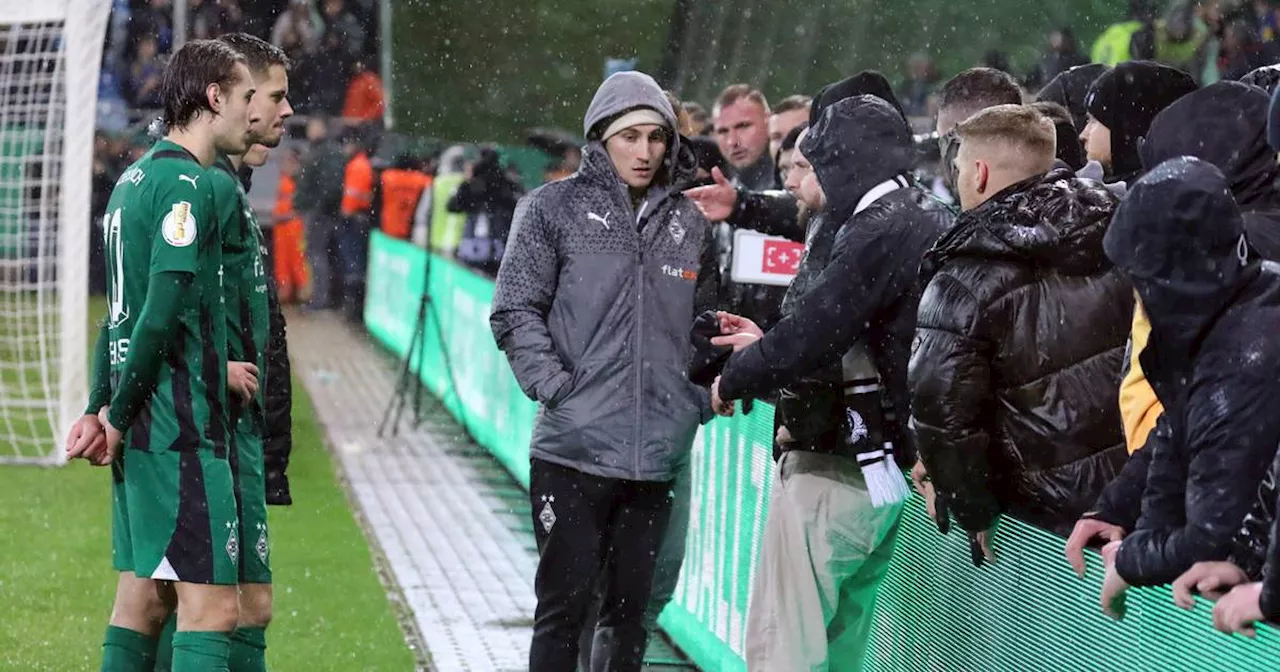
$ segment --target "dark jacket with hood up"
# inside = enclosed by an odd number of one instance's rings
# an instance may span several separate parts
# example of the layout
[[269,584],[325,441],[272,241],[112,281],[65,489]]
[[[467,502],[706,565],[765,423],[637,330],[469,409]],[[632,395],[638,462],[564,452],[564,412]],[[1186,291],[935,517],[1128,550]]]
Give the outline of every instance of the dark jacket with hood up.
[[[917,272],[921,258],[952,221],[950,210],[904,178],[911,168],[914,147],[908,126],[895,108],[876,96],[862,95],[831,104],[801,144],[801,151],[810,161],[828,200],[825,208],[810,222],[806,255],[788,293],[783,319],[757,343],[731,356],[721,375],[720,395],[727,400],[760,395],[798,383],[839,386],[839,364],[843,355],[858,342],[864,343],[877,369],[892,407],[901,410],[886,429],[901,465],[915,458],[905,428],[909,398],[906,374],[918,298]],[[896,179],[907,184],[867,204],[863,199],[875,188]],[[804,448],[823,449],[820,440]]]
[[1118,384],[1133,303],[1131,286],[1104,256],[1102,241],[1118,200],[1100,183],[1078,179],[1070,169],[1060,168],[1012,186],[962,216],[927,256],[920,274],[924,289],[911,364],[912,428],[927,471],[958,523],[971,533],[989,529],[1001,511],[1063,534],[1121,468],[1126,454],[1118,407]]
[[1163,163],[1134,185],[1115,216],[1104,242],[1108,256],[1130,277],[1152,324],[1151,340],[1139,357],[1143,368],[1165,411],[1143,451],[1151,451],[1151,462],[1136,529],[1125,538],[1116,557],[1116,570],[1131,585],[1157,585],[1171,582],[1197,562],[1227,559],[1232,549],[1232,541],[1280,442],[1280,342],[1275,337],[1275,325],[1280,324],[1280,276],[1275,267],[1249,258],[1244,242],[1242,219],[1222,174],[1216,166],[1185,156]]
[[[672,138],[660,173],[637,208],[599,140],[588,143],[580,170],[569,178],[542,186],[519,200],[509,244],[498,276],[490,321],[497,344],[506,354],[523,392],[541,403],[530,445],[532,457],[601,477],[645,481],[670,481],[689,454],[698,424],[711,418],[708,394],[688,381],[687,370],[692,351],[689,334],[697,313],[714,308],[718,277],[710,226],[680,190],[694,178],[692,152],[682,151],[678,136]],[[634,71],[614,74],[600,86],[586,114],[583,133],[591,138],[602,122],[639,106],[655,109],[675,128],[675,114],[661,90],[649,76]]]
[[[1249,244],[1264,259],[1280,262],[1280,196],[1274,186],[1280,177],[1274,153],[1265,142],[1267,97],[1256,89],[1234,82],[1219,82],[1187,95],[1169,107],[1152,122],[1150,134],[1141,151],[1143,166],[1149,169],[1178,156],[1192,156],[1213,164],[1225,175],[1240,210]],[[1138,518],[1152,453],[1139,449],[1129,459],[1121,473],[1103,492],[1090,516],[1132,530]]]
[[1073,67],[1055,76],[1039,93],[1037,97],[1038,101],[1057,103],[1067,109],[1077,130],[1082,131],[1087,121],[1086,97],[1093,82],[1110,68],[1103,64],[1088,64]]

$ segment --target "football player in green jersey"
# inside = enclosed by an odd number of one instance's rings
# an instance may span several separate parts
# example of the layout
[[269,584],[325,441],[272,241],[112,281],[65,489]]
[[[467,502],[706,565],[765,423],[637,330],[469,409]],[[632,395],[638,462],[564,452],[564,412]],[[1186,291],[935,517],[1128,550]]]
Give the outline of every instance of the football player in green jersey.
[[210,175],[223,231],[223,250],[227,280],[224,289],[228,319],[229,379],[244,382],[241,399],[232,399],[231,409],[233,449],[230,454],[241,532],[246,548],[240,559],[240,620],[232,641],[231,672],[265,672],[265,631],[272,614],[272,593],[263,446],[266,426],[265,389],[281,382],[257,373],[269,371],[265,358],[270,329],[265,243],[240,177],[242,171],[265,164],[268,148],[278,146],[283,137],[286,119],[294,114],[287,98],[289,61],[282,50],[258,38],[241,33],[218,37],[246,57],[256,90],[251,106],[253,146],[246,154],[230,154],[217,161]]
[[230,467],[226,375],[227,320],[223,296],[222,240],[206,170],[220,154],[245,152],[249,144],[254,83],[243,56],[224,43],[196,39],[180,48],[167,66],[160,91],[169,134],[123,174],[113,191],[104,220],[108,266],[109,313],[100,336],[91,402],[68,439],[68,455],[112,466],[113,564],[120,573],[101,668],[104,672],[147,670],[154,664],[156,637],[167,615],[177,608],[179,625],[173,641],[175,670],[225,670],[238,613],[237,582],[241,543]]
[[[217,38],[245,56],[257,90],[250,104],[252,147],[246,153],[221,155],[207,175],[222,235],[225,303],[227,309],[228,351],[228,381],[231,447],[229,452],[241,538],[245,547],[239,560],[240,599],[239,622],[232,636],[229,672],[265,672],[266,630],[271,618],[272,594],[263,445],[265,436],[266,412],[264,390],[281,382],[266,375],[270,369],[265,363],[270,326],[265,244],[247,195],[249,170],[266,164],[270,147],[278,146],[284,136],[285,120],[294,114],[287,98],[289,60],[281,49],[248,34],[236,33]],[[160,637],[155,672],[168,672],[171,668],[169,641],[175,624],[171,618]]]

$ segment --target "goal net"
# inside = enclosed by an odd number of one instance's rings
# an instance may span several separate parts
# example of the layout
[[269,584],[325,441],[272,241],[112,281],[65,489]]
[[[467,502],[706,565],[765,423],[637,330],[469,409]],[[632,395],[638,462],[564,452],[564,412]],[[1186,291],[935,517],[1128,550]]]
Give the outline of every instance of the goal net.
[[0,0],[0,462],[60,463],[62,436],[87,403],[87,269],[90,237],[90,184],[99,69],[111,0]]

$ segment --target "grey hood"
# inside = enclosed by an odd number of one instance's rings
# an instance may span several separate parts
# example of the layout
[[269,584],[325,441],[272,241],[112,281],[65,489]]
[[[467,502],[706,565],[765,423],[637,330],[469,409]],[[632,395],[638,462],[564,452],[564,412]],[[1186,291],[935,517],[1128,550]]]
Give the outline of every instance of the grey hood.
[[673,109],[662,89],[653,78],[646,74],[634,71],[616,73],[604,81],[597,90],[584,118],[583,136],[593,141],[591,130],[602,121],[616,115],[638,107],[647,107],[658,111],[667,121],[673,132],[678,129],[677,119]]

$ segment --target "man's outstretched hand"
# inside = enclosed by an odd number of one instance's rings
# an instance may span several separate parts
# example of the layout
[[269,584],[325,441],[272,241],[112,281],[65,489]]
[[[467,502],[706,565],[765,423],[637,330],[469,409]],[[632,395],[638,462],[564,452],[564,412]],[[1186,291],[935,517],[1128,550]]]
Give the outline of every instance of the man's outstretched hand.
[[683,193],[692,200],[706,219],[711,222],[721,222],[729,218],[733,211],[737,201],[737,191],[717,166],[711,173],[715,184],[689,189]]
[[763,331],[754,322],[747,318],[721,311],[716,314],[720,324],[721,335],[712,338],[710,342],[715,346],[725,346],[732,347],[736,352],[748,347],[763,337]]

